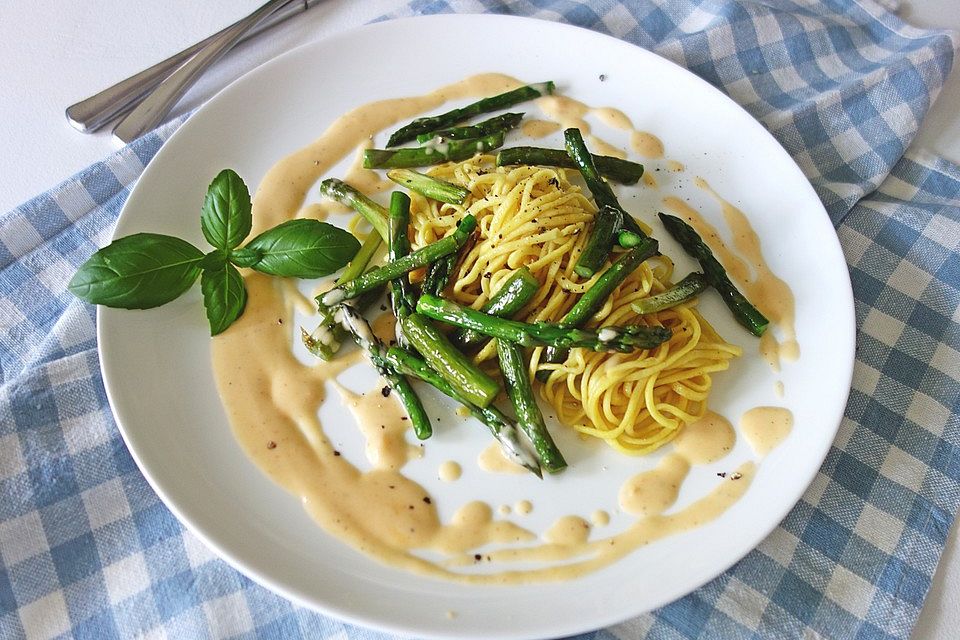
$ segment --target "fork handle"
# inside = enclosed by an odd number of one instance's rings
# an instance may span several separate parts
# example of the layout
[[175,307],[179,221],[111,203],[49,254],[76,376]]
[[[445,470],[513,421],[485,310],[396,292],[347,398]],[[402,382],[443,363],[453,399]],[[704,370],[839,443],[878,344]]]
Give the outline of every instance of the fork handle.
[[231,27],[222,35],[209,44],[162,82],[128,114],[121,121],[113,130],[114,137],[124,143],[128,143],[151,130],[161,123],[173,106],[204,72],[230,49],[248,31],[263,19],[282,6],[289,4],[295,0],[269,0],[257,10]]
[[[67,108],[65,113],[68,121],[74,128],[84,133],[93,133],[117,117],[130,111],[140,100],[157,86],[176,69],[209,44],[225,34],[238,23],[235,23],[154,65],[109,87],[98,93]],[[264,19],[238,40],[238,44],[253,38],[316,4],[320,0],[300,0],[283,6]]]

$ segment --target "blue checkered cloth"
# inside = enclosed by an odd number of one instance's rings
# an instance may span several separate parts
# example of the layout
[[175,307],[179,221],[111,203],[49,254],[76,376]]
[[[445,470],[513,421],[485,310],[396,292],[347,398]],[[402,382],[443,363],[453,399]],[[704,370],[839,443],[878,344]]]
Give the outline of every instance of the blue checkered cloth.
[[[936,158],[904,152],[949,72],[956,44],[949,32],[913,29],[869,0],[678,0],[581,3],[561,0],[412,1],[402,14],[493,11],[564,21],[609,33],[652,50],[694,71],[741,103],[777,137],[805,171],[831,215],[848,261],[856,300],[858,346],[852,392],[838,436],[813,484],[777,530],[732,569],[693,593],[655,612],[582,638],[677,638],[758,637],[907,638],[920,610],[960,499],[960,424],[957,407],[960,384],[960,169]],[[70,275],[96,248],[105,244],[130,187],[176,124],[149,135],[0,219],[0,638],[96,638],[373,638],[382,636],[302,609],[260,587],[218,560],[179,524],[147,485],[127,451],[110,414],[98,368],[94,310],[64,291]]]

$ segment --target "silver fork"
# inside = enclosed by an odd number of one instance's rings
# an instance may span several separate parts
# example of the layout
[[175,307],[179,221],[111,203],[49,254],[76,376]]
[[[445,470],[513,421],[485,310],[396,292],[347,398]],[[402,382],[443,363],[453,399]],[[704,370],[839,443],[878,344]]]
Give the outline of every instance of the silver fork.
[[[67,108],[66,117],[69,123],[83,133],[95,132],[116,118],[128,112],[175,71],[208,46],[220,42],[230,34],[232,29],[251,18],[252,14],[174,55]],[[274,10],[257,22],[234,41],[233,45],[253,38],[317,4],[322,0],[298,0],[284,3],[277,0]],[[272,2],[257,10],[261,11],[267,6],[276,3]],[[195,77],[190,80],[190,84],[195,81]]]
[[248,16],[236,23],[163,81],[112,130],[115,138],[125,143],[132,141],[160,124],[171,108],[203,73],[235,44],[246,32],[283,5],[289,4],[296,0],[270,0]]

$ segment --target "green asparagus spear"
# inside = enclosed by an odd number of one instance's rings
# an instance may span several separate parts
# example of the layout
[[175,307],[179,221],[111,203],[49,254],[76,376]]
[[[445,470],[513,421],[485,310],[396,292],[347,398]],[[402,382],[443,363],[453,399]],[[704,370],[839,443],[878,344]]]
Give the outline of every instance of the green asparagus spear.
[[605,204],[596,214],[593,227],[587,242],[579,256],[574,268],[575,273],[584,278],[590,278],[609,257],[612,246],[622,224],[623,218],[623,211]]
[[[346,329],[340,324],[334,321],[332,313],[321,314],[320,320],[313,332],[308,332],[301,327],[301,338],[304,345],[312,354],[326,361],[331,360],[348,335]],[[369,234],[360,249],[337,280],[344,281],[350,281],[362,274],[382,244],[382,240],[378,233],[374,232]],[[356,307],[362,311],[380,295],[379,291],[375,290],[362,296]]]
[[[334,318],[334,310],[328,310],[320,314],[320,321],[312,333],[308,333],[305,329],[301,328],[301,339],[304,345],[310,353],[326,361],[332,360],[342,345],[349,337],[348,331],[338,322]],[[353,305],[355,309],[362,313],[382,297],[385,288],[381,286],[364,294],[355,301]]]
[[706,280],[720,295],[738,322],[756,336],[762,336],[770,321],[761,313],[744,297],[730,280],[723,267],[693,228],[679,218],[662,213],[658,213],[660,218],[668,231],[681,245],[685,251],[700,262]]
[[452,325],[476,330],[486,335],[525,346],[555,346],[565,348],[581,347],[598,351],[614,351],[627,352],[655,347],[670,338],[671,332],[668,328],[636,325],[617,327],[604,327],[594,331],[565,327],[552,323],[525,323],[496,317],[429,295],[422,295],[418,301],[417,310],[420,314]]
[[568,157],[575,163],[592,194],[599,208],[610,206],[618,209],[623,213],[622,229],[632,235],[621,235],[618,239],[623,247],[628,248],[639,243],[646,235],[633,218],[621,206],[613,191],[600,175],[596,166],[588,161],[594,157],[588,152],[579,129],[567,129],[564,133]]
[[446,289],[460,259],[471,251],[477,240],[477,235],[471,235],[467,242],[454,254],[450,254],[431,264],[421,285],[422,292],[432,294],[436,296],[442,296],[442,292]]
[[418,148],[384,149],[369,149],[364,151],[363,166],[369,169],[413,168],[466,160],[478,153],[500,148],[504,141],[504,132],[498,132],[481,138],[465,140],[455,140],[433,144],[427,144]]
[[442,202],[453,204],[461,204],[469,195],[469,190],[465,188],[410,169],[392,169],[386,172],[389,179],[428,198]]
[[502,340],[497,340],[499,362],[506,390],[515,410],[518,426],[527,436],[537,451],[542,467],[552,474],[565,468],[567,464],[548,431],[539,407],[536,402],[521,348],[515,344]]
[[459,140],[477,138],[498,132],[505,132],[518,126],[524,114],[520,113],[506,113],[483,121],[476,124],[436,130],[418,135],[417,142],[422,144],[438,138],[442,140]]
[[384,242],[378,233],[373,232],[369,234],[361,246],[354,258],[348,265],[337,279],[338,282],[346,282],[352,280],[361,275],[366,271],[367,267]]
[[402,330],[408,341],[425,359],[431,367],[435,370],[463,396],[473,404],[483,407],[488,406],[499,393],[499,385],[481,370],[451,343],[429,320],[418,313],[414,313],[402,320]]
[[617,240],[619,245],[624,248],[631,248],[637,246],[645,240],[646,236],[644,235],[640,235],[622,228],[617,235]]
[[[540,286],[539,282],[525,265],[514,272],[481,308],[482,312],[499,317],[510,318],[517,314],[523,306],[533,298]],[[487,339],[484,335],[478,332],[470,330],[462,330],[457,332],[454,342],[465,345],[475,344]]]
[[428,383],[469,410],[471,414],[486,426],[500,443],[504,451],[511,460],[526,468],[541,478],[540,466],[535,458],[521,443],[516,426],[492,404],[484,408],[472,404],[425,362],[411,353],[397,347],[390,347],[386,354],[386,361],[398,371],[408,376],[416,377]]
[[559,323],[564,326],[581,326],[589,320],[603,305],[614,289],[618,286],[646,260],[657,254],[658,243],[655,239],[647,237],[642,244],[622,254],[595,282],[581,297],[577,302],[564,316]]
[[623,212],[623,226],[618,236],[618,241],[622,247],[627,248],[635,246],[641,242],[647,235],[631,215],[621,208]]
[[423,406],[408,380],[388,363],[384,357],[386,350],[381,342],[373,332],[367,322],[359,312],[349,305],[343,304],[338,307],[335,317],[349,332],[354,338],[359,346],[366,351],[372,363],[397,394],[405,408],[416,436],[423,441],[432,435],[432,426]]
[[478,115],[506,108],[519,103],[553,93],[555,87],[552,81],[543,83],[524,86],[511,91],[477,101],[466,106],[438,115],[418,118],[401,128],[391,135],[387,146],[392,147],[415,139],[417,135],[451,127]]
[[422,292],[431,294],[436,296],[440,296],[447,285],[451,274],[456,264],[458,254],[450,254],[430,264],[421,287]]
[[[564,327],[579,327],[585,324],[603,305],[614,289],[618,286],[646,260],[656,254],[658,245],[657,241],[646,236],[641,244],[623,253],[596,281],[581,297],[577,302],[560,320],[559,324]],[[554,364],[566,360],[567,350],[548,347],[541,362]],[[540,370],[537,378],[542,381],[549,377],[549,370]]]
[[461,221],[452,235],[445,237],[399,259],[388,263],[351,281],[342,283],[315,298],[320,308],[331,308],[347,300],[354,298],[379,285],[394,279],[415,269],[425,266],[442,257],[457,251],[469,238],[476,226],[476,219],[471,215],[467,215]]
[[380,236],[382,240],[387,241],[389,236],[387,226],[388,212],[384,207],[373,201],[350,185],[336,178],[330,178],[321,182],[320,187],[321,194],[357,211],[370,223]]
[[697,272],[693,272],[668,289],[658,294],[641,299],[632,304],[632,309],[640,315],[656,312],[673,307],[692,298],[700,293],[708,284],[704,274]]
[[588,188],[594,197],[598,207],[609,206],[622,209],[613,191],[600,175],[593,160],[593,156],[588,151],[579,128],[569,128],[564,131],[565,146],[568,156],[574,163],[580,172]]
[[327,361],[331,360],[347,337],[348,333],[342,326],[336,323],[330,318],[324,317],[312,332],[308,332],[304,327],[300,328],[302,342],[306,349],[313,355]]
[[[525,146],[501,149],[497,155],[496,166],[523,165],[537,165],[576,169],[577,165],[563,149],[549,149]],[[642,164],[610,156],[592,155],[596,168],[602,176],[622,184],[631,185],[636,184],[643,175],[644,169]]]
[[[410,198],[402,192],[394,192],[391,196],[389,215],[389,225],[390,240],[388,252],[388,260],[392,262],[409,255],[410,247],[408,236]],[[403,274],[390,281],[390,288],[391,306],[395,317],[399,320],[413,312],[416,304],[416,294],[410,282],[407,274]],[[399,344],[405,347],[409,346],[397,323],[396,337]]]
[[[630,215],[623,210],[612,190],[600,175],[578,129],[571,128],[564,131],[565,144],[569,156],[577,165],[601,212],[608,208],[617,209],[621,214],[621,227],[642,239],[646,236]],[[613,234],[621,229],[609,232],[609,220],[604,220],[601,213],[586,247],[591,250],[582,252],[575,266],[575,271],[583,277],[590,277],[603,265],[612,245]],[[595,238],[598,229],[602,234],[600,238]]]

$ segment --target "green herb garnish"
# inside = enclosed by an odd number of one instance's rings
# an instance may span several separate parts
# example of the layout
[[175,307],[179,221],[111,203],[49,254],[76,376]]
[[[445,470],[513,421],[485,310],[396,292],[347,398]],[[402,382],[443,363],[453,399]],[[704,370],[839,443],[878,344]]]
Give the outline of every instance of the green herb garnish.
[[360,244],[349,232],[327,223],[309,219],[290,220],[264,232],[240,247],[252,229],[251,203],[248,189],[237,173],[227,169],[220,172],[209,186],[201,212],[200,222],[203,235],[215,249],[206,254],[185,240],[161,234],[140,233],[120,238],[95,253],[81,266],[68,285],[68,291],[88,302],[116,308],[145,309],[160,306],[177,298],[189,289],[199,277],[211,335],[220,334],[242,315],[248,297],[238,267],[245,267],[278,277],[316,278],[331,274],[346,265],[358,251]]

